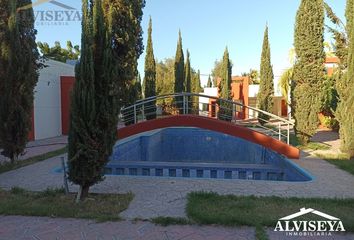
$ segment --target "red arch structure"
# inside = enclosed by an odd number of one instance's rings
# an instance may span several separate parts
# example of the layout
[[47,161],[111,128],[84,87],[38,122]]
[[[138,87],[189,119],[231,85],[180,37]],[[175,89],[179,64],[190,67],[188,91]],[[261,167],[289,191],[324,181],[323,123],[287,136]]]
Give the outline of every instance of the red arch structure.
[[245,127],[239,126],[229,122],[221,121],[216,119],[192,115],[179,115],[175,116],[171,116],[142,122],[122,128],[117,131],[117,136],[119,140],[132,136],[136,134],[157,129],[172,127],[195,127],[205,129],[222,133],[241,138],[248,141],[261,145],[285,156],[294,159],[298,159],[300,154],[299,149],[298,149],[283,142],[258,132],[252,130]]

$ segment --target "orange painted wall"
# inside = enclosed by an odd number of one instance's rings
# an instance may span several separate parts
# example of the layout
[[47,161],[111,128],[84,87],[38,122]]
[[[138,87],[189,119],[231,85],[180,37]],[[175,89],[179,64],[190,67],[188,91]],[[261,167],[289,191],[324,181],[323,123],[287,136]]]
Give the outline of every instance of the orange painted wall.
[[[238,102],[238,101],[247,106],[249,105],[249,77],[245,76],[246,77],[240,76],[242,77],[237,76],[233,76],[232,79],[231,88],[233,99],[234,101]],[[248,115],[248,110],[244,108],[242,112],[237,112],[236,119],[247,119],[249,114]],[[218,86],[220,83],[220,78],[217,81]]]
[[[236,101],[242,101],[240,102],[247,106],[249,105],[249,78],[247,77],[232,77],[232,81],[231,88],[233,96],[233,100]],[[236,119],[247,119],[248,117],[248,110],[244,108],[242,112],[243,113],[238,112],[236,117],[238,118]]]
[[75,80],[75,78],[71,76],[62,76],[60,77],[61,91],[61,114],[62,130],[62,134],[64,135],[68,135],[70,122],[70,105],[71,99],[70,101],[71,95],[71,91],[73,87]]

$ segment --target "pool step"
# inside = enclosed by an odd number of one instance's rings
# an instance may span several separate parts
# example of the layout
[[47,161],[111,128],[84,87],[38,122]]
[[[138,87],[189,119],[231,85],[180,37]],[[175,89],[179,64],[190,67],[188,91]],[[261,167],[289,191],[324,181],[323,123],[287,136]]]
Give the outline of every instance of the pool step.
[[153,167],[149,166],[129,165],[131,166],[125,165],[107,165],[105,169],[105,175],[115,175],[142,176],[167,177],[197,178],[205,178],[228,179],[238,179],[261,180],[265,180],[284,181],[284,172],[279,169],[265,168],[245,168],[221,168],[219,163],[219,167],[214,169],[209,167],[205,168],[185,167],[187,166],[179,167],[166,167],[157,166]]

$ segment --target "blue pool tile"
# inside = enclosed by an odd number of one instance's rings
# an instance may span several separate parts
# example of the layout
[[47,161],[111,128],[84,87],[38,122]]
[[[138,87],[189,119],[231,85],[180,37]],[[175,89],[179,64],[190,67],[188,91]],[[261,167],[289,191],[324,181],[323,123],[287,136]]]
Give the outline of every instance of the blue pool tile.
[[190,177],[190,170],[188,169],[182,169],[182,177]]

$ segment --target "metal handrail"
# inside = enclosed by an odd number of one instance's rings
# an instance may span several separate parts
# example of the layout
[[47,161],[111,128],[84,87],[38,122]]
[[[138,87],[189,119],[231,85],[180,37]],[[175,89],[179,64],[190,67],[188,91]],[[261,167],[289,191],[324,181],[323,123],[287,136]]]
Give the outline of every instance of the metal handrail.
[[[279,140],[283,140],[284,137],[289,145],[290,139],[290,128],[294,126],[294,123],[288,120],[271,113],[249,106],[243,104],[232,100],[220,98],[203,94],[190,93],[186,92],[180,93],[173,93],[150,97],[137,101],[135,104],[121,109],[124,116],[124,120],[125,124],[133,124],[138,123],[139,119],[144,120],[148,117],[156,114],[156,101],[166,99],[173,99],[171,106],[179,114],[193,114],[191,110],[195,109],[189,105],[197,103],[197,108],[198,114],[205,112],[211,112],[209,111],[202,111],[199,106],[200,101],[194,102],[192,97],[201,97],[216,100],[219,102],[232,104],[230,108],[216,104],[219,110],[221,109],[232,112],[231,116],[224,113],[223,115],[215,110],[215,114],[227,118],[237,124],[236,112],[244,112],[245,109],[252,110],[253,114],[257,113],[257,114],[261,113],[269,117],[269,119],[278,121],[277,124],[272,127],[267,127],[260,124],[251,124],[254,126],[269,131],[268,135],[277,135]],[[281,128],[285,126],[286,128],[287,134],[283,134],[284,129]],[[236,106],[241,107],[241,111],[236,111]],[[253,116],[253,118],[247,118],[250,120],[258,119],[258,117]],[[263,119],[264,123],[271,123],[270,121]],[[259,131],[267,135],[267,132]],[[248,116],[252,115],[248,112]],[[176,99],[180,97],[179,101]]]

